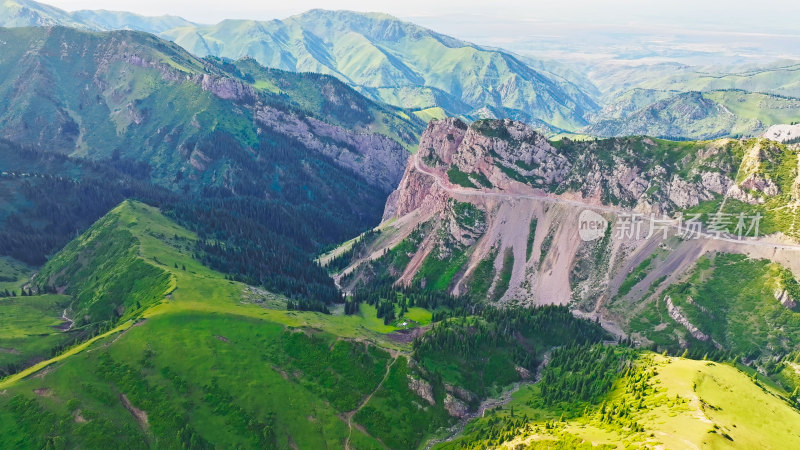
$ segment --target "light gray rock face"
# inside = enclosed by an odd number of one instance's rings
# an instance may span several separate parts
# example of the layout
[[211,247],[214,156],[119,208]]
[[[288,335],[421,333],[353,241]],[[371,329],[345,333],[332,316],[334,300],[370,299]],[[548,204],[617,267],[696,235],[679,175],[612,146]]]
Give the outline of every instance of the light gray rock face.
[[774,196],[779,194],[780,190],[776,184],[771,180],[766,179],[756,174],[750,174],[740,185],[742,188],[751,190],[758,191],[768,196]]
[[454,396],[449,393],[447,393],[444,400],[444,406],[450,416],[461,419],[465,418],[469,416],[469,409],[468,405]]
[[213,76],[208,74],[204,74],[200,81],[201,88],[205,91],[209,91],[219,98],[227,100],[250,101],[254,100],[256,96],[254,88],[250,85],[238,80],[232,78]]
[[791,297],[787,290],[779,288],[775,290],[774,295],[776,299],[785,307],[789,309],[794,309],[797,305],[797,301]]
[[420,397],[432,406],[436,404],[433,395],[433,390],[431,385],[427,381],[413,377],[409,375],[408,378],[409,385],[409,389],[414,392]]
[[673,302],[670,296],[666,296],[664,300],[665,300],[668,312],[668,313],[673,320],[683,326],[695,338],[701,341],[707,341],[711,338],[702,332],[688,320],[682,312]]
[[389,138],[378,134],[359,134],[337,126],[331,125],[311,117],[306,117],[267,106],[257,106],[255,113],[256,120],[259,124],[274,131],[294,138],[310,149],[320,152],[341,166],[350,169],[384,192],[389,193],[397,186],[401,179],[409,154],[401,145]]
[[787,124],[779,124],[769,127],[762,137],[782,143],[800,141],[800,124],[789,125]]
[[468,130],[457,154],[453,159],[454,164],[463,172],[481,172],[491,175],[490,179],[502,182],[502,172],[488,169],[499,163],[518,172],[523,176],[536,177],[549,184],[563,181],[570,167],[570,161],[561,154],[541,135],[523,123],[506,119],[498,122],[490,122],[492,129],[496,129],[499,136],[489,135],[473,127]]

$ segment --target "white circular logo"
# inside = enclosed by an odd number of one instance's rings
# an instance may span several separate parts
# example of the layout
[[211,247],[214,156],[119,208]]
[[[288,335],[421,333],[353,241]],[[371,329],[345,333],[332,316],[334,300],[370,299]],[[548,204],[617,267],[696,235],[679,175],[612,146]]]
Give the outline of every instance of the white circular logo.
[[590,210],[584,210],[579,214],[578,229],[580,237],[583,241],[593,241],[603,237],[608,226],[608,221],[598,213]]

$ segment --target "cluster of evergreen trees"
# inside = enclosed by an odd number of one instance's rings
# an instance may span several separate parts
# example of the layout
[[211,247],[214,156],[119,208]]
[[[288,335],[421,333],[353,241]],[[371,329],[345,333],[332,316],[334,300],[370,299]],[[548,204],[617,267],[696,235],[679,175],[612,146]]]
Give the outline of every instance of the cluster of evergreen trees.
[[622,347],[595,345],[577,345],[573,344],[556,349],[552,353],[550,361],[543,371],[541,383],[541,398],[546,406],[551,406],[563,403],[568,404],[584,403],[597,404],[610,391],[614,383],[624,371],[630,369],[632,362],[629,353]]
[[537,350],[559,345],[574,345],[601,342],[607,335],[598,324],[575,318],[567,307],[559,306],[536,307],[532,308],[510,307],[501,309],[491,306],[484,306],[475,316],[450,319],[434,325],[431,330],[416,339],[412,344],[416,358],[423,358],[427,355],[444,354],[456,354],[466,358],[480,357],[485,349],[505,348],[511,355],[516,364],[529,369],[533,368],[538,360]]
[[370,229],[357,238],[349,249],[330,259],[324,267],[331,273],[336,273],[341,271],[344,269],[357,257],[363,256],[363,253],[368,247],[380,234],[380,230]]
[[358,305],[364,303],[377,307],[377,318],[383,318],[386,325],[395,319],[403,316],[412,307],[420,307],[434,311],[433,321],[439,321],[450,316],[471,314],[479,310],[482,306],[465,296],[454,296],[444,292],[422,290],[416,287],[394,287],[389,283],[360,285],[345,304],[345,314],[356,314],[359,310]]
[[[156,206],[161,206],[170,201],[173,196],[169,191],[138,179],[144,169],[138,164],[115,160],[104,163],[73,159],[62,155],[38,152],[6,141],[0,141],[0,159],[13,162],[14,170],[6,170],[0,177],[0,189],[13,193],[11,202],[4,209],[5,215],[0,223],[0,253],[31,265],[42,265],[54,253],[114,207],[127,198],[135,198]],[[121,171],[114,166],[133,171],[133,176]]]
[[[19,292],[19,296],[28,296],[37,295],[38,292],[44,292],[44,290],[32,287],[22,287]],[[15,297],[17,296],[17,290],[12,290],[6,289],[0,292],[0,297],[4,298]],[[53,291],[48,293],[54,293]]]

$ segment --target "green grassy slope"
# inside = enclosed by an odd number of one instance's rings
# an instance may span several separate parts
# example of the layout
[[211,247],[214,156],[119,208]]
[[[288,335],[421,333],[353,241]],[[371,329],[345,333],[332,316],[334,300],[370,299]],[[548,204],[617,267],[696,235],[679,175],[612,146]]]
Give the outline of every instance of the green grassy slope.
[[[51,271],[76,287],[74,309],[88,307],[90,311],[113,300],[128,305],[142,291],[135,287],[117,297],[105,297],[120,281],[148,267],[158,282],[142,290],[152,292],[139,308],[126,309],[111,331],[35,368],[40,377],[15,376],[0,382],[4,394],[0,399],[0,441],[19,448],[37,448],[45,445],[95,447],[121,442],[144,446],[303,447],[341,447],[347,438],[357,448],[375,448],[381,444],[355,427],[349,428],[346,413],[358,411],[365,398],[379,386],[396,354],[397,345],[383,335],[396,328],[379,326],[360,316],[332,316],[270,308],[285,306],[285,299],[227,279],[194,261],[189,243],[197,237],[161,216],[156,209],[134,202],[125,202],[54,258],[38,277],[48,278]],[[0,311],[13,315],[19,333],[36,331],[47,325],[42,321],[29,322],[16,305],[0,303]],[[403,383],[392,385],[389,395],[399,395],[412,410],[415,394]],[[110,250],[94,240],[114,241]],[[97,292],[86,305],[87,291]],[[136,280],[146,284],[147,275]],[[64,302],[65,296],[50,296]],[[371,406],[380,411],[389,406]]]
[[[128,447],[359,448],[415,448],[455,422],[446,409],[460,404],[475,408],[481,400],[531,375],[542,360],[550,360],[543,373],[546,388],[524,386],[514,396],[510,405],[470,424],[458,442],[478,447],[532,436],[545,441],[648,444],[664,443],[671,447],[682,438],[699,444],[724,442],[726,435],[746,444],[766,433],[766,423],[742,415],[748,409],[767,408],[786,426],[767,438],[788,442],[799,437],[790,428],[800,416],[784,402],[785,392],[767,385],[761,390],[746,376],[724,364],[660,357],[614,346],[589,345],[605,338],[598,325],[574,318],[566,308],[543,308],[529,311],[486,309],[477,317],[447,319],[414,345],[390,333],[404,327],[383,324],[366,303],[358,314],[347,316],[285,310],[286,298],[227,279],[194,259],[192,243],[197,237],[142,203],[126,201],[54,257],[33,280],[60,279],[74,296],[19,297],[0,301],[0,313],[13,317],[14,329],[0,336],[0,347],[6,348],[6,337],[41,332],[59,321],[54,316],[66,300],[74,311],[110,304],[129,306],[108,322],[112,329],[0,382],[0,442],[16,448],[67,447],[97,448],[125,442]],[[146,287],[112,297],[105,295],[144,266],[153,272],[137,279]],[[406,313],[424,327],[431,319],[430,312],[415,306]],[[130,307],[132,298],[151,291],[139,309]],[[741,401],[719,394],[733,389]]]
[[[104,319],[102,333],[0,381],[0,441],[16,448],[55,446],[94,448],[121,442],[137,447],[342,448],[415,448],[432,434],[454,422],[446,407],[455,401],[447,389],[462,388],[474,399],[463,404],[471,408],[490,392],[522,378],[517,366],[530,368],[549,347],[581,337],[595,343],[604,335],[597,325],[573,318],[566,308],[484,313],[487,333],[467,331],[467,339],[477,339],[494,353],[485,369],[473,372],[483,378],[453,378],[449,372],[482,367],[483,356],[468,351],[441,367],[435,354],[446,350],[440,333],[434,333],[423,347],[414,348],[402,332],[409,325],[377,319],[375,307],[364,303],[356,315],[332,315],[286,310],[287,298],[231,280],[194,259],[192,242],[198,237],[165,218],[157,209],[127,200],[61,251],[33,279],[33,284],[47,280],[60,287],[63,282],[71,296],[48,296],[47,312],[63,306],[80,317],[74,330],[85,330]],[[39,332],[50,325],[49,319],[29,320],[18,297],[12,301],[0,300],[0,313],[14,316],[13,336]],[[432,319],[431,312],[418,306],[408,308],[401,320],[426,328]],[[429,388],[431,401],[410,384],[413,378]],[[41,297],[25,297],[27,308],[34,308]],[[135,277],[135,284],[123,292],[117,289]],[[36,343],[47,343],[43,335]]]
[[52,352],[81,337],[81,332],[64,332],[61,327],[66,323],[62,318],[63,311],[69,306],[70,297],[62,295],[35,295],[0,298],[0,321],[3,325],[0,335],[0,376],[6,376],[34,363],[41,359],[52,357]]
[[[743,357],[747,360],[760,360],[762,365],[774,355],[783,355],[789,353],[800,344],[800,313],[789,305],[783,305],[776,295],[786,291],[789,299],[800,298],[800,287],[791,272],[778,264],[763,260],[752,260],[742,255],[718,254],[703,257],[696,264],[687,280],[669,287],[658,300],[650,304],[631,320],[631,327],[664,348],[678,348],[680,342],[688,342],[690,348],[696,348],[698,352],[714,350],[714,342],[732,354]],[[668,313],[665,299],[666,295],[689,321],[711,340],[700,341],[692,337],[686,328],[674,321]]]
[[[594,448],[646,448],[653,447],[674,448],[740,448],[759,447],[776,448],[796,446],[800,440],[797,428],[800,423],[800,414],[786,401],[786,394],[754,380],[746,374],[727,364],[683,359],[644,353],[634,357],[634,363],[620,371],[614,365],[608,369],[614,380],[612,387],[592,401],[570,409],[548,402],[549,395],[543,392],[546,385],[525,386],[514,394],[510,403],[490,411],[485,416],[470,423],[460,437],[436,448]],[[544,369],[558,373],[567,366]]]
[[[143,219],[136,212],[136,205],[127,201],[110,212],[82,235],[70,243],[44,266],[33,281],[50,291],[63,290],[75,298],[71,311],[77,318],[77,325],[102,322],[114,322],[128,318],[137,312],[147,308],[164,297],[172,287],[173,281],[167,272],[141,259],[139,254],[140,242],[130,231],[131,224]],[[149,233],[156,233],[171,245],[190,249],[191,240],[186,235],[167,234],[170,230],[148,230]],[[142,212],[151,212],[143,207]]]

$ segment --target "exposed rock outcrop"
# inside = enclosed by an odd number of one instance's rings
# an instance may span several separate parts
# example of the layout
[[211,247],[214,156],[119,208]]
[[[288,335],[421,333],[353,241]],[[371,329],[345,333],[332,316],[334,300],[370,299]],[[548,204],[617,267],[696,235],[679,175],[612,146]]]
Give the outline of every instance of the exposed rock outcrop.
[[446,204],[447,194],[435,182],[431,177],[419,173],[415,167],[413,159],[409,159],[407,166],[397,189],[390,194],[384,209],[383,220],[388,220],[394,217],[401,217],[416,210],[429,211],[436,210]]
[[475,395],[469,391],[459,386],[450,385],[446,383],[444,386],[446,391],[461,400],[468,403],[476,400]]
[[447,118],[439,121],[431,121],[420,139],[419,149],[420,155],[424,158],[430,158],[434,157],[439,161],[447,165],[452,164],[453,158],[460,146],[463,140],[468,127],[464,122],[456,118]]
[[469,417],[469,408],[467,404],[455,397],[449,393],[447,393],[444,400],[444,406],[450,416],[456,418],[461,419]]
[[711,192],[706,192],[700,189],[696,183],[691,183],[681,178],[676,177],[671,180],[666,190],[667,195],[670,201],[680,208],[688,208],[698,205],[700,202],[710,200],[714,198]]
[[409,389],[416,393],[420,397],[424,400],[431,405],[435,405],[435,400],[433,396],[433,390],[431,385],[427,381],[423,379],[419,379],[409,375],[408,378],[408,383]]
[[789,293],[786,289],[779,288],[774,291],[775,298],[785,307],[789,309],[793,309],[797,307],[797,301],[791,297]]
[[401,145],[389,138],[378,134],[359,134],[341,127],[331,125],[311,117],[306,117],[290,112],[282,111],[266,105],[256,107],[255,115],[257,122],[262,126],[291,137],[299,141],[304,145],[329,157],[339,165],[348,168],[370,181],[386,193],[391,192],[400,182],[409,154]]
[[531,379],[532,375],[531,372],[523,367],[519,366],[515,366],[515,370],[516,370],[521,379],[526,380]]
[[231,78],[214,76],[207,74],[203,74],[199,84],[204,91],[209,91],[218,97],[227,100],[235,100],[243,102],[251,102],[255,100],[256,96],[255,90],[252,86],[241,81]]
[[664,300],[666,304],[668,313],[671,318],[688,330],[693,337],[701,341],[707,341],[711,338],[702,332],[685,317],[679,307],[674,304],[670,296],[666,296]]
[[741,188],[758,191],[768,196],[774,196],[780,193],[778,186],[771,180],[766,179],[759,175],[755,174],[750,174],[740,184]]
[[769,127],[762,137],[775,141],[784,143],[787,142],[791,142],[800,140],[800,124],[789,125],[787,124],[780,124]]

